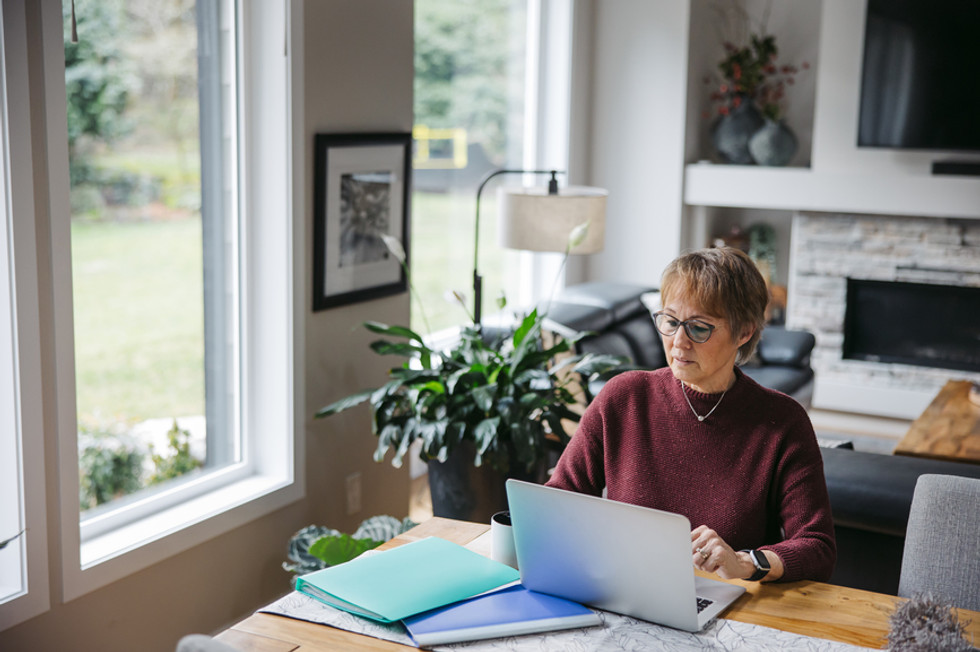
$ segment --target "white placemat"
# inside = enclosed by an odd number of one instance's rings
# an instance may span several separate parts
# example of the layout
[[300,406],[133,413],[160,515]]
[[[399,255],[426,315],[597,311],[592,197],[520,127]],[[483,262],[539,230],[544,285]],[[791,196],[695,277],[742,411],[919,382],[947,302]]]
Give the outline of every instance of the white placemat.
[[[510,650],[530,652],[580,650],[626,651],[645,650],[659,651],[706,650],[780,652],[787,649],[814,652],[850,652],[870,649],[822,639],[809,637],[766,627],[718,618],[699,633],[690,633],[599,610],[604,626],[440,646],[434,650],[464,650],[476,652],[499,650]],[[258,611],[317,623],[414,647],[414,643],[400,624],[385,625],[335,609],[303,594],[294,591]]]

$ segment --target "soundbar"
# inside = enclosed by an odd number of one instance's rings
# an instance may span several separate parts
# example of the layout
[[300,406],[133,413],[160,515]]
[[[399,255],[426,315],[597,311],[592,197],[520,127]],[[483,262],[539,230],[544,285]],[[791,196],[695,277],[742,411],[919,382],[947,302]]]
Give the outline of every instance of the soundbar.
[[932,175],[938,175],[980,176],[980,161],[932,161]]

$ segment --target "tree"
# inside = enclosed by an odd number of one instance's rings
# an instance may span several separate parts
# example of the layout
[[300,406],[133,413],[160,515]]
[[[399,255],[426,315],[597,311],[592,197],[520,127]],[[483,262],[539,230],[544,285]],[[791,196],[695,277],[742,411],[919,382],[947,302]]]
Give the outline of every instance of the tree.
[[[72,43],[66,34],[65,48],[67,116],[69,155],[72,186],[84,183],[92,176],[91,155],[98,142],[110,143],[126,134],[131,128],[124,116],[130,94],[136,83],[118,44],[126,38],[123,1],[119,0],[100,0],[96,2],[79,2],[76,6],[78,43]],[[66,32],[71,24],[70,4],[63,7]]]
[[415,72],[416,122],[433,128],[460,127],[467,129],[470,142],[481,142],[490,157],[498,166],[505,161],[508,126],[508,106],[521,102],[523,85],[513,88],[512,79],[523,79],[524,56],[514,56],[513,42],[524,43],[524,12],[515,12],[513,0],[416,0]]

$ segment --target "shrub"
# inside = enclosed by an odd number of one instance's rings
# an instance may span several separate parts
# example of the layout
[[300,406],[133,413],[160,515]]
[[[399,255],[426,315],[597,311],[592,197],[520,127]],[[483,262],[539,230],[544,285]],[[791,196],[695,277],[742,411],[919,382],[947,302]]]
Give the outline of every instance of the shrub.
[[142,488],[141,478],[144,455],[134,446],[129,445],[110,433],[102,432],[87,432],[83,431],[79,440],[81,444],[79,454],[80,506],[83,511],[136,491]]

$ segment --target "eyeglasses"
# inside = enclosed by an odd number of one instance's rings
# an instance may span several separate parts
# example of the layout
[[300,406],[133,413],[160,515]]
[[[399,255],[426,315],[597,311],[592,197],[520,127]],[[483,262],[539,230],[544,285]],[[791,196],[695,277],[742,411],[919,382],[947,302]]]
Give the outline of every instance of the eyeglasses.
[[662,311],[657,311],[653,316],[656,327],[660,333],[666,336],[672,336],[677,332],[679,328],[683,327],[689,339],[696,343],[705,343],[711,336],[715,326],[698,319],[692,319],[681,321],[674,317]]

